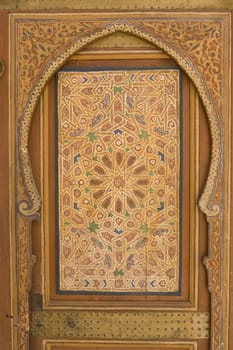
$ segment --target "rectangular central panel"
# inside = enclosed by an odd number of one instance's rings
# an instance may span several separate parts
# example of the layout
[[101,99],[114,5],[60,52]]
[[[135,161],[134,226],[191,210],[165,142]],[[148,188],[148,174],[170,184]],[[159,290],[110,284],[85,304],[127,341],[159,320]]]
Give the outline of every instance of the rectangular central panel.
[[56,198],[57,206],[57,266],[59,273],[57,288],[59,293],[98,294],[178,294],[180,285],[181,227],[181,149],[182,145],[181,128],[181,74],[179,69],[162,68],[146,69],[136,68],[116,69],[97,70],[83,69],[62,70],[57,75],[57,170]]

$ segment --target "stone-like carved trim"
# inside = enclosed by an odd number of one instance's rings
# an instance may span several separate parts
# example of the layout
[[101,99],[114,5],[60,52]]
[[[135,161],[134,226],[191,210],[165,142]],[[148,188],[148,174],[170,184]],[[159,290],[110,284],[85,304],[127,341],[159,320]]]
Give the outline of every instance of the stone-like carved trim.
[[208,216],[215,216],[219,214],[221,210],[221,203],[211,203],[211,199],[215,190],[218,173],[221,162],[222,148],[221,131],[218,114],[214,106],[213,99],[201,75],[188,57],[180,50],[169,42],[163,40],[138,28],[134,25],[129,24],[127,20],[119,20],[118,23],[110,25],[106,28],[104,27],[97,32],[92,34],[89,33],[70,45],[63,54],[53,60],[48,68],[43,71],[39,80],[36,84],[31,93],[22,117],[19,129],[19,154],[21,171],[26,193],[29,200],[23,200],[19,202],[19,210],[22,215],[27,216],[31,216],[38,212],[40,208],[40,197],[33,178],[28,151],[28,140],[32,116],[41,93],[50,77],[64,64],[66,60],[76,52],[80,50],[88,44],[98,39],[119,31],[133,34],[154,44],[166,52],[177,61],[180,66],[184,70],[194,83],[206,109],[210,127],[212,142],[211,162],[208,176],[205,188],[201,196],[199,203],[201,210]]

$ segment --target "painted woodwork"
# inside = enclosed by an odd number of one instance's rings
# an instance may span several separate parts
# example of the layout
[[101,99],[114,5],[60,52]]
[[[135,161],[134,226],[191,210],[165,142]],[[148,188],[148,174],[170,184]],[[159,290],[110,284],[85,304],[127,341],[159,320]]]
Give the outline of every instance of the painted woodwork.
[[[14,316],[18,320],[14,335],[16,349],[29,349],[28,337],[29,327],[29,293],[31,286],[31,272],[36,259],[32,256],[30,231],[32,220],[38,218],[41,204],[41,199],[34,179],[28,150],[31,121],[42,92],[49,80],[73,54],[84,49],[86,45],[98,39],[117,32],[130,33],[143,39],[163,50],[176,60],[179,65],[193,82],[203,103],[208,119],[211,136],[211,159],[207,181],[199,202],[202,212],[206,214],[209,225],[209,253],[205,260],[209,280],[208,284],[211,295],[211,350],[228,348],[228,290],[223,286],[228,284],[229,254],[229,178],[230,164],[225,161],[229,156],[229,132],[230,120],[229,107],[230,97],[229,93],[230,61],[229,41],[230,37],[230,12],[216,13],[175,13],[163,12],[159,13],[147,12],[141,14],[134,12],[103,13],[66,13],[32,14],[16,13],[10,14],[10,85],[11,101],[15,100],[15,104],[10,103],[11,122],[14,127],[11,134],[12,152],[11,157],[16,166],[11,175],[14,196],[13,201],[16,205],[16,212],[12,211],[12,239],[16,241],[16,249],[11,262],[17,266],[17,271],[12,276],[15,287],[14,304]],[[93,220],[90,224],[89,234],[100,225]],[[104,165],[103,170],[111,159],[103,154],[101,161]],[[152,130],[142,127],[138,134],[144,136]],[[123,210],[123,205],[119,200],[113,211]],[[116,175],[115,184],[119,187],[124,179]],[[174,197],[177,198],[178,179],[176,175]],[[99,178],[85,176],[85,182],[94,181]],[[92,131],[88,129],[85,136],[89,143]],[[112,317],[118,317],[110,307],[109,311]],[[116,162],[121,158],[114,149]],[[143,120],[140,112],[136,111],[139,120]],[[176,155],[178,156],[180,149],[176,143]],[[118,335],[114,333],[114,340],[119,340]],[[77,132],[77,128],[69,132]],[[141,177],[144,182],[148,178]]]

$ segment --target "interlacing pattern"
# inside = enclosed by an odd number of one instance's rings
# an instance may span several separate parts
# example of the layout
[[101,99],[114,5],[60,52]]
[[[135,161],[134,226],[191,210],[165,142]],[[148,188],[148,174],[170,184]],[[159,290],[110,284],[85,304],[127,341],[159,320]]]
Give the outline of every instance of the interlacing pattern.
[[58,164],[59,182],[58,189],[59,213],[60,277],[60,288],[64,290],[134,292],[178,292],[179,283],[180,199],[180,96],[179,91],[180,73],[178,69],[147,70],[123,70],[72,72],[63,71],[58,74]]

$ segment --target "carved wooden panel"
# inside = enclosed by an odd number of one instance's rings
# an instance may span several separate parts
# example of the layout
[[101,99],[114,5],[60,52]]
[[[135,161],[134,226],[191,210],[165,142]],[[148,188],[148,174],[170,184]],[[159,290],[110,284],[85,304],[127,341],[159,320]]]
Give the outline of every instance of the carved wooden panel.
[[[190,221],[191,232],[199,232],[199,223],[205,233],[206,225],[202,215],[196,207],[200,195],[199,205],[202,212],[206,214],[209,225],[209,233],[208,254],[204,250],[205,237],[199,236],[203,240],[198,253],[192,253],[187,265],[190,274],[184,295],[180,296],[181,303],[175,307],[191,309],[185,312],[184,322],[197,317],[197,311],[204,317],[204,334],[195,333],[195,342],[186,340],[188,344],[180,347],[207,349],[209,326],[205,291],[204,302],[198,295],[199,291],[197,286],[198,276],[204,281],[203,267],[200,257],[203,252],[207,255],[205,262],[208,272],[208,284],[211,295],[210,346],[212,350],[228,348],[228,289],[223,287],[228,284],[229,248],[229,206],[230,198],[229,183],[230,165],[228,161],[230,140],[229,135],[230,116],[229,103],[230,52],[229,48],[230,32],[230,14],[226,12],[218,13],[158,13],[148,12],[138,13],[134,12],[100,13],[32,14],[9,14],[10,36],[10,102],[10,108],[12,129],[11,138],[12,151],[11,157],[15,167],[11,174],[11,180],[14,197],[11,202],[15,204],[15,212],[12,208],[12,241],[16,241],[15,250],[12,255],[12,264],[18,268],[12,275],[12,285],[16,286],[12,300],[14,318],[17,319],[17,327],[14,327],[13,337],[16,348],[25,350],[36,344],[38,349],[42,348],[42,341],[40,337],[31,339],[28,343],[29,325],[29,292],[31,288],[31,274],[35,261],[31,248],[33,243],[33,251],[39,251],[33,277],[37,271],[42,278],[34,279],[33,292],[44,293],[42,300],[42,322],[40,326],[40,313],[34,310],[31,317],[31,327],[41,335],[49,336],[46,330],[47,320],[55,314],[46,309],[62,308],[61,303],[65,309],[61,315],[61,327],[71,326],[77,321],[67,319],[65,312],[76,305],[77,309],[87,309],[87,319],[91,308],[100,308],[105,307],[112,323],[115,319],[117,325],[112,334],[108,328],[106,337],[102,335],[100,340],[128,342],[138,333],[138,343],[144,339],[136,321],[136,332],[134,332],[133,316],[129,323],[129,327],[121,327],[121,313],[117,313],[116,308],[137,310],[135,317],[144,322],[144,315],[138,311],[146,311],[146,316],[152,321],[156,316],[155,309],[164,306],[169,309],[170,298],[165,299],[161,298],[157,307],[154,299],[152,305],[135,302],[128,304],[130,298],[117,306],[117,298],[111,306],[112,301],[106,297],[105,304],[94,300],[78,304],[76,297],[65,296],[59,297],[54,282],[54,266],[55,256],[51,252],[51,243],[54,239],[47,230],[56,216],[46,217],[46,208],[50,208],[51,192],[54,188],[44,190],[44,174],[51,175],[43,162],[44,159],[51,160],[50,155],[46,157],[41,143],[47,142],[46,146],[49,151],[49,136],[54,137],[52,133],[48,135],[42,125],[40,129],[42,135],[37,134],[30,128],[34,118],[43,122],[45,108],[42,101],[38,108],[38,102],[46,85],[57,72],[71,56],[96,40],[114,33],[126,33],[135,35],[164,51],[172,57],[192,81],[202,101],[208,119],[211,141],[210,165],[207,169],[208,158],[200,152],[198,162],[196,148],[198,136],[194,137],[195,146],[190,142],[190,152],[199,169],[191,162],[188,167],[191,171],[187,178],[195,186],[190,193],[190,198],[195,204],[189,214],[194,221]],[[134,159],[130,150],[123,153],[117,151],[122,141],[128,149],[130,141],[119,136],[138,137],[140,143],[147,142],[148,135],[152,136],[153,141],[161,141],[162,134],[167,131],[163,123],[158,128],[150,121],[148,129],[145,128],[145,119],[138,106],[134,110],[134,116],[129,116],[128,124],[133,122],[136,129],[135,135],[127,134],[125,123],[118,121],[116,126],[113,119],[111,125],[115,142],[120,141],[112,149],[112,155],[109,149],[99,151],[101,155],[98,164],[92,163],[84,174],[84,163],[81,172],[86,190],[81,195],[81,200],[88,200],[93,202],[92,214],[97,215],[98,204],[108,214],[112,212],[124,222],[122,228],[116,223],[112,229],[124,231],[129,221],[125,218],[126,210],[130,216],[144,200],[155,199],[150,192],[140,189],[141,184],[137,182],[137,189],[135,194],[135,187],[130,187],[130,194],[125,195],[126,203],[122,200],[120,194],[115,189],[115,201],[110,201],[113,208],[109,211],[102,207],[111,196],[101,197],[99,192],[92,189],[91,196],[84,196],[97,181],[102,181],[104,173],[112,171],[113,182],[111,187],[123,191],[123,185],[126,181],[126,177],[121,177],[116,171],[121,163],[126,164],[123,171],[128,172],[127,163]],[[169,194],[173,196],[175,212],[171,215],[174,220],[176,253],[174,257],[174,265],[168,265],[165,274],[173,267],[173,276],[181,276],[178,266],[178,249],[180,241],[178,223],[181,211],[179,204],[181,183],[178,175],[181,156],[181,142],[174,142],[175,155],[173,161],[160,148],[156,148],[156,162],[167,160],[165,174],[169,176],[174,161],[176,171],[174,175],[175,184]],[[165,93],[173,100],[174,111],[167,109],[167,115],[172,112],[177,128],[173,129],[176,138],[181,125],[178,108],[179,94],[176,87],[180,81],[180,76],[177,69],[159,72],[168,80],[168,71],[172,76],[176,88]],[[102,135],[98,123],[95,131],[94,118],[98,116],[91,116],[89,126],[84,128],[84,139],[86,147],[93,147],[93,141],[98,141],[103,148]],[[96,220],[94,215],[85,227],[90,242],[93,246],[102,247],[103,242],[93,235],[104,226],[103,217]],[[115,96],[113,87],[112,93],[116,103],[116,108],[120,111],[123,100],[119,97],[123,90],[127,99],[129,114],[133,96],[127,85],[119,86],[115,84]],[[145,170],[153,171],[150,155],[146,148],[136,160],[134,171]],[[196,97],[190,105],[195,107],[195,122],[190,130],[197,130],[200,124],[206,123],[196,116],[205,114],[200,103]],[[58,74],[58,100],[65,110],[64,94],[59,89],[62,79],[69,79],[69,74],[62,71]],[[153,223],[150,219],[139,221],[139,232],[145,233],[149,230],[153,234]],[[167,276],[166,292],[176,292],[178,279]],[[148,187],[158,191],[156,182],[152,188],[150,181],[156,181],[156,175],[142,176],[139,172],[140,178],[134,181],[146,181]],[[69,143],[75,133],[79,133],[83,127],[80,119],[67,134]],[[185,254],[196,251],[189,248],[198,245],[198,235],[192,234]],[[158,200],[158,205],[147,210],[155,210],[156,215],[168,204],[169,198],[165,201]],[[176,325],[172,336],[173,341],[185,334],[185,329]],[[153,328],[147,336],[158,345],[160,331]],[[63,195],[63,173],[58,171],[58,198]],[[34,223],[32,230],[34,237],[31,241],[31,222],[38,217],[42,199],[42,224]],[[83,159],[88,160],[81,151],[73,154],[73,165],[78,163]],[[128,281],[118,277],[118,282],[114,279],[115,288],[126,288]],[[112,270],[114,277],[122,276],[123,268],[115,264]],[[136,261],[126,249],[126,269]],[[79,202],[73,202],[76,194],[71,184],[69,188],[72,193],[72,210],[77,210]],[[70,247],[68,243],[66,248],[61,270],[67,267],[68,252]],[[73,334],[77,342],[87,340],[86,333]],[[62,124],[58,124],[59,143],[64,144],[66,139],[60,131]],[[202,161],[208,173],[206,185],[202,185],[205,177],[201,167]],[[63,112],[69,122],[75,115],[75,109],[73,106],[72,115],[67,112]],[[106,265],[113,258],[105,251],[102,259],[106,259]],[[60,219],[58,223],[63,233],[66,229],[64,220]],[[195,135],[208,135],[206,126]],[[168,338],[164,338],[161,346],[169,349]],[[90,71],[78,76],[89,80],[91,75]],[[108,319],[103,311],[95,318],[104,317],[103,326]],[[143,72],[148,77],[155,75],[150,68]],[[120,71],[130,79],[130,72],[122,67]],[[45,345],[49,350],[61,346],[53,344],[51,339],[51,344]],[[157,235],[154,231],[157,243],[163,240],[164,235]],[[159,95],[157,90],[162,88],[160,83],[153,92],[153,96]],[[200,175],[201,183],[196,187],[196,174]],[[143,244],[143,234],[135,243],[134,251],[137,243]],[[61,337],[60,342],[64,341],[61,329],[55,334]],[[146,216],[148,212],[142,207],[139,214]],[[67,210],[71,210],[67,196],[65,203]],[[108,67],[108,71],[116,78],[116,72]],[[78,220],[87,220],[87,216],[78,216]],[[68,288],[73,288],[74,284],[70,278]],[[150,255],[144,268],[148,271]],[[96,172],[97,167],[102,173],[102,179]],[[98,158],[97,142],[94,156]],[[143,161],[148,162],[148,166],[143,168]],[[108,79],[108,73],[99,70]],[[170,228],[158,228],[167,230],[171,236]],[[84,203],[82,208],[86,208],[89,203]],[[59,147],[57,152],[62,152],[63,148]],[[60,157],[58,162],[67,160]],[[99,337],[94,331],[94,339]],[[97,82],[100,73],[96,72]],[[30,132],[37,137],[32,139]],[[47,188],[51,180],[47,179]],[[148,309],[151,305],[152,315]],[[162,291],[157,287],[156,292]],[[118,254],[118,261],[122,255]],[[86,283],[82,274],[82,281]],[[37,237],[34,232],[40,233]],[[137,288],[141,287],[138,281]],[[62,289],[66,288],[63,282]],[[116,166],[112,168],[113,161]],[[40,241],[41,236],[45,241]],[[58,120],[62,120],[61,114]],[[169,141],[164,139],[165,144]],[[80,230],[77,234],[82,235]],[[81,108],[79,104],[76,108]]]
[[58,210],[56,214],[59,230],[59,290],[66,291],[108,293],[134,293],[179,292],[180,219],[181,175],[180,166],[181,141],[179,136],[181,128],[179,100],[180,75],[178,69],[136,70],[101,70],[75,71],[59,71],[57,79],[57,100],[58,187],[57,192]]

